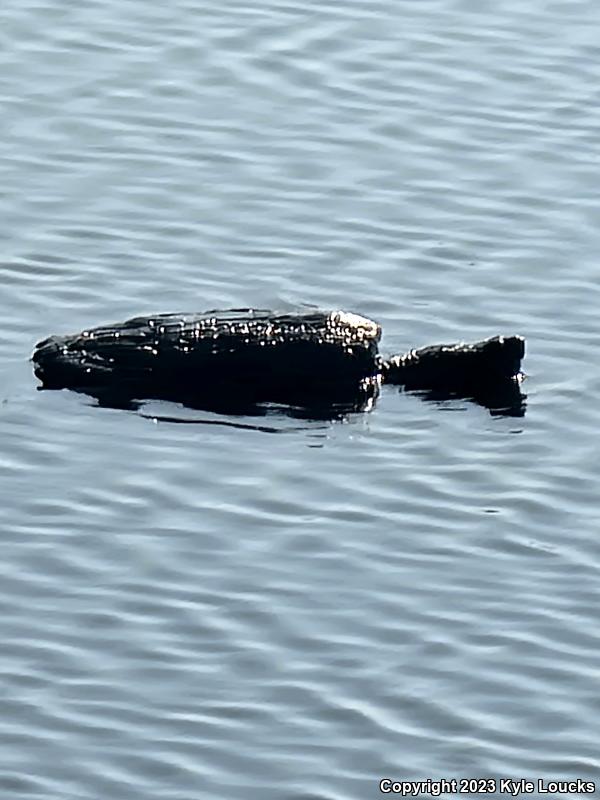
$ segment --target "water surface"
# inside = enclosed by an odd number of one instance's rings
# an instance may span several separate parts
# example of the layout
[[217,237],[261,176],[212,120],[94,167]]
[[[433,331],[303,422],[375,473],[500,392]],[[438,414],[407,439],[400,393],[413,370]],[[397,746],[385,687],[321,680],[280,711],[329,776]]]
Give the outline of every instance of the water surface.
[[[484,776],[598,780],[599,640],[598,453],[598,297],[600,118],[598,101],[600,8],[590,0],[473,3],[466,0],[212,3],[42,2],[7,0],[2,7],[1,265],[0,524],[3,540],[0,593],[0,786],[7,797],[72,800],[185,800],[205,798],[356,800],[379,797],[378,780]],[[65,392],[37,392],[28,359],[36,339],[142,313],[242,306],[291,308],[301,303],[356,310],[383,323],[385,351],[514,331],[527,336],[528,410],[523,419],[495,418],[466,400],[433,403],[388,389],[373,411],[335,422],[193,414],[174,404],[150,403],[138,413],[96,408],[88,398]]]

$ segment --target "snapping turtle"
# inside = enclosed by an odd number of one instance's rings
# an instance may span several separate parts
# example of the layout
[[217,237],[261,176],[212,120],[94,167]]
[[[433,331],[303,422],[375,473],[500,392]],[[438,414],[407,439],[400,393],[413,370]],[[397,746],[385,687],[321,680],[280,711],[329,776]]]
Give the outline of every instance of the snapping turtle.
[[190,314],[169,314],[134,318],[122,323],[89,329],[75,335],[52,336],[37,344],[32,357],[35,373],[45,389],[71,388],[110,402],[154,398],[177,400],[193,406],[232,410],[239,406],[269,402],[307,408],[332,406],[363,410],[376,395],[381,383],[400,385],[408,389],[428,390],[439,396],[458,396],[480,398],[511,387],[518,392],[518,377],[525,344],[521,336],[497,336],[472,344],[433,345],[385,359],[377,351],[382,327],[364,316],[342,311],[300,311],[296,313],[277,313],[269,310],[237,309]]

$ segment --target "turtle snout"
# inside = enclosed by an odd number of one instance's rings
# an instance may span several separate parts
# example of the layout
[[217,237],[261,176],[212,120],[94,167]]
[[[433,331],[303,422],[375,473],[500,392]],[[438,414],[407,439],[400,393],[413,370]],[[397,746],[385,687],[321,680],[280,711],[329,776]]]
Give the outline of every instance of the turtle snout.
[[521,362],[525,354],[525,339],[519,335],[514,335],[510,336],[498,336],[488,340],[488,344],[495,368],[502,377],[512,377],[516,375],[520,372]]

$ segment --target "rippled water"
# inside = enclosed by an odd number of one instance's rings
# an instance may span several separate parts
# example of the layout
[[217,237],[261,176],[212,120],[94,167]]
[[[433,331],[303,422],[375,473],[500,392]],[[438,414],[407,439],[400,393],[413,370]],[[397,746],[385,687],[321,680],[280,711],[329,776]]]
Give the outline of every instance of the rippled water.
[[[8,0],[2,5],[0,187],[1,276],[0,517],[3,545],[0,592],[0,788],[6,797],[76,800],[189,800],[199,798],[359,800],[379,796],[378,780],[455,777],[600,778],[598,467],[599,326],[600,6],[590,0],[475,3],[462,0],[219,3],[43,2]],[[36,339],[141,313],[249,305],[290,308],[302,302],[360,311],[384,324],[384,350],[512,331],[527,336],[528,408],[524,419],[494,418],[467,401],[433,403],[389,389],[372,412],[338,422],[300,421],[276,413],[261,419],[192,413],[175,405],[152,403],[135,413],[97,408],[82,395],[38,392],[27,360]]]

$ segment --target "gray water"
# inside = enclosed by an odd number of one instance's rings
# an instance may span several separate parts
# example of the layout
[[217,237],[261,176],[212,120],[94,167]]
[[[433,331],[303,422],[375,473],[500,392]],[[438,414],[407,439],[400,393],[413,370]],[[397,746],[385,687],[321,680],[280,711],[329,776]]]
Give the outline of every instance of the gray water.
[[[391,0],[195,2],[5,0],[0,11],[0,178],[0,377],[0,796],[52,800],[363,800],[380,797],[379,780],[473,777],[600,780],[600,561],[598,496],[600,169],[600,5],[592,0],[477,3],[470,0]],[[430,402],[388,389],[372,412],[334,421],[301,421],[276,412],[263,418],[218,416],[155,401],[134,412],[99,408],[87,397],[66,392],[37,392],[28,358],[37,339],[142,313],[242,306],[292,308],[301,303],[358,311],[384,324],[386,352],[439,341],[516,332],[527,337],[527,414],[522,418],[496,417],[467,401]]]

